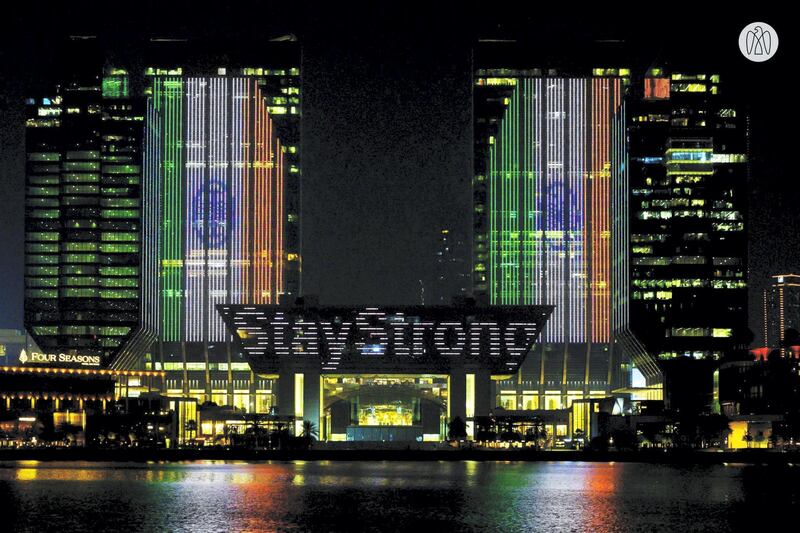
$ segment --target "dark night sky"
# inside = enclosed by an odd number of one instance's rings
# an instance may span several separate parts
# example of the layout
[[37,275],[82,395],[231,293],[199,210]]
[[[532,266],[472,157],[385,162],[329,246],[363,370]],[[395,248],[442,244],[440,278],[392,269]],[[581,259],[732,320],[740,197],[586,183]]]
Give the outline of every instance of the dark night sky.
[[[43,89],[54,63],[53,50],[69,34],[106,34],[125,54],[136,55],[138,38],[172,35],[218,39],[224,46],[250,35],[294,32],[303,44],[303,173],[304,291],[329,304],[388,303],[419,303],[419,281],[430,287],[437,228],[450,227],[468,233],[471,222],[470,44],[477,35],[535,36],[542,65],[558,66],[561,56],[581,58],[601,40],[623,40],[636,51],[633,68],[667,60],[677,67],[693,64],[723,73],[723,90],[737,96],[752,118],[751,257],[751,309],[758,310],[757,297],[768,274],[800,269],[798,243],[800,193],[796,184],[797,132],[790,130],[797,114],[792,72],[798,60],[790,14],[752,10],[728,15],[676,9],[676,15],[650,15],[637,21],[596,13],[550,16],[508,8],[500,16],[445,8],[417,8],[407,2],[372,13],[346,9],[324,12],[292,3],[293,11],[247,0],[214,12],[197,8],[199,3],[156,3],[124,16],[106,11],[112,3],[70,3],[50,8],[40,1],[27,10],[6,15],[0,33],[0,238],[0,327],[21,327],[23,284],[24,127],[22,102],[25,95]],[[737,37],[744,24],[760,20],[773,24],[781,38],[778,54],[765,64],[750,63],[738,52]]]

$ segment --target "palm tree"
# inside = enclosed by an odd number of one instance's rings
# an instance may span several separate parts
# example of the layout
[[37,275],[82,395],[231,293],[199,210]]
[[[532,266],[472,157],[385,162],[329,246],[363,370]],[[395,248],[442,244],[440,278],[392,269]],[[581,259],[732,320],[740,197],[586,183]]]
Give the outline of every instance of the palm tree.
[[304,420],[302,426],[302,430],[299,443],[305,447],[306,449],[310,449],[312,445],[314,440],[318,438],[318,433],[316,425],[312,421]]
[[451,441],[455,441],[464,440],[467,438],[467,432],[466,423],[458,415],[449,422],[448,436]]
[[263,438],[267,436],[267,430],[263,427],[261,418],[256,414],[251,414],[249,415],[245,415],[245,419],[247,423],[247,427],[245,430],[245,435],[251,437],[254,448],[259,448],[263,443]]
[[301,436],[309,438],[313,440],[318,438],[318,432],[317,427],[312,421],[306,420],[303,421],[302,430]]

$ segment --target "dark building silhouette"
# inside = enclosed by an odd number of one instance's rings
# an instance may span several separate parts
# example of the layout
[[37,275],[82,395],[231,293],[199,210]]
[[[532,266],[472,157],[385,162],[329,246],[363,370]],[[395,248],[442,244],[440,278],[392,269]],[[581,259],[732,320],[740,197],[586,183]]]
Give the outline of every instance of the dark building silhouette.
[[765,360],[744,360],[723,362],[719,369],[719,402],[723,413],[730,416],[737,415],[755,415],[774,414],[785,415],[795,412],[800,404],[800,363],[796,357],[785,357],[776,351]]
[[431,298],[429,303],[436,305],[446,305],[452,302],[453,298],[464,298],[470,295],[471,288],[470,275],[469,249],[465,237],[450,229],[441,229],[437,235],[437,242],[434,266],[434,280]]
[[665,397],[668,409],[694,403],[711,406],[713,364],[690,365],[685,360],[717,361],[741,344],[747,330],[747,125],[744,115],[724,98],[719,75],[711,73],[668,72],[653,67],[634,86],[630,117],[631,269],[631,327],[649,353],[657,357],[667,374]]

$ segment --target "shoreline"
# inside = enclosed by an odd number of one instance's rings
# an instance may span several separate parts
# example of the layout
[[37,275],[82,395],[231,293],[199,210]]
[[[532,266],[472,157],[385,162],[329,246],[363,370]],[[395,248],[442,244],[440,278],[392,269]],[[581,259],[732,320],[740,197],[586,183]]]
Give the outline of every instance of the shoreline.
[[682,451],[595,452],[579,451],[479,450],[474,449],[450,450],[366,450],[344,449],[278,450],[239,450],[217,449],[185,450],[104,450],[80,448],[67,449],[0,449],[0,462],[17,461],[147,462],[238,461],[263,461],[500,461],[545,462],[557,461],[576,462],[614,462],[692,465],[753,464],[793,466],[800,463],[800,452],[778,452],[770,450],[751,450],[712,452]]

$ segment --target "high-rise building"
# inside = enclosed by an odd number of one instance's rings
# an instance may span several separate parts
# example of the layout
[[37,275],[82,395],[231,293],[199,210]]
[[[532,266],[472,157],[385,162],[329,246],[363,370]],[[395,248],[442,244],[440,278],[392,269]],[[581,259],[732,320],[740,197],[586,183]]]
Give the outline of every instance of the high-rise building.
[[437,236],[436,253],[434,268],[434,280],[432,294],[430,300],[422,303],[437,305],[448,305],[452,303],[454,298],[467,298],[471,293],[470,269],[469,256],[470,252],[465,237],[454,230],[446,228],[440,230]]
[[134,331],[139,321],[140,194],[143,105],[133,94],[128,74],[124,69],[99,69],[88,74],[76,72],[64,77],[50,96],[27,99],[26,147],[25,286],[25,326],[39,347],[46,353],[68,353],[101,356],[102,364],[108,364]]
[[[689,400],[694,404],[711,402],[712,365],[694,365],[704,386],[687,385],[682,379],[693,371],[674,359],[717,360],[743,342],[747,326],[747,247],[746,236],[747,176],[747,124],[744,116],[722,96],[719,74],[668,72],[655,67],[633,85],[634,99],[630,120],[631,244],[631,305],[632,329],[648,351],[662,362],[669,388],[677,393],[691,389],[705,398]],[[670,374],[670,366],[681,369]]]
[[271,405],[271,380],[256,377],[234,347],[217,310],[219,304],[277,304],[284,296],[296,296],[300,289],[299,213],[300,173],[300,88],[299,53],[292,54],[282,56],[267,67],[221,68],[212,70],[181,67],[149,68],[146,72],[148,91],[145,136],[142,289],[142,329],[115,365],[123,367],[142,362],[147,369],[166,370],[166,392],[266,413]]
[[763,346],[771,348],[780,348],[784,342],[786,329],[800,330],[800,275],[794,274],[772,276],[772,283],[763,293]]
[[[501,61],[493,64],[478,63],[474,78],[474,225],[473,288],[476,299],[490,305],[556,305],[538,343],[516,376],[498,383],[498,404],[509,409],[568,409],[575,400],[607,396],[612,390],[629,385],[630,357],[621,339],[628,336],[628,199],[626,105],[627,69],[594,69],[590,75],[580,77],[559,75],[555,72],[520,68],[498,68],[507,64]],[[652,361],[643,359],[639,365],[658,375]]]

